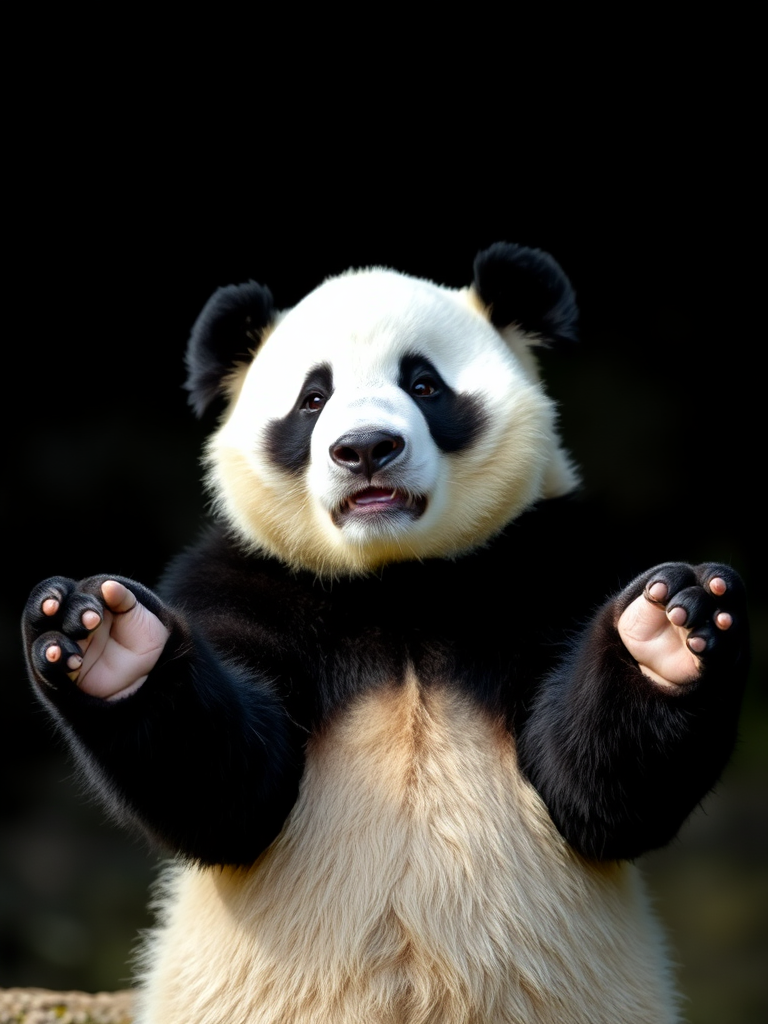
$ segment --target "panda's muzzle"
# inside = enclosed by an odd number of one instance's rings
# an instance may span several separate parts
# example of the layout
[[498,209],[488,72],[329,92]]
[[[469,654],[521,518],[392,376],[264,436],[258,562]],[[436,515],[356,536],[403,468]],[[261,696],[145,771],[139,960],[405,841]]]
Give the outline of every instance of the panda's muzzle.
[[406,451],[406,442],[402,436],[388,431],[355,431],[341,436],[329,449],[331,460],[338,466],[357,477],[363,476],[371,485],[350,493],[332,515],[333,522],[338,526],[350,519],[368,519],[382,514],[388,517],[395,515],[405,515],[410,518],[419,518],[426,508],[426,498],[388,483],[388,469]]
[[374,475],[389,465],[405,451],[406,445],[405,440],[402,436],[386,431],[356,431],[341,436],[330,447],[329,451],[332,462],[354,474],[363,474],[370,482]]

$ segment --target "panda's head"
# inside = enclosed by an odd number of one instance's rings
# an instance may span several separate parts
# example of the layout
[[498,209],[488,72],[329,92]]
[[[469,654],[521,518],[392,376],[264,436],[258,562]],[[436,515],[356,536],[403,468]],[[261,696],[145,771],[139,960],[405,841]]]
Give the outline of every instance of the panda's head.
[[217,508],[247,546],[327,577],[366,572],[392,561],[456,556],[484,543],[539,498],[564,494],[575,486],[575,473],[557,437],[555,408],[541,386],[533,346],[546,342],[574,339],[577,312],[573,292],[562,270],[547,253],[501,242],[477,256],[473,285],[457,291],[380,267],[349,272],[325,281],[292,309],[276,313],[269,290],[253,282],[221,288],[211,297],[193,328],[187,354],[189,398],[199,416],[219,393],[227,400],[226,412],[205,450],[206,480]]

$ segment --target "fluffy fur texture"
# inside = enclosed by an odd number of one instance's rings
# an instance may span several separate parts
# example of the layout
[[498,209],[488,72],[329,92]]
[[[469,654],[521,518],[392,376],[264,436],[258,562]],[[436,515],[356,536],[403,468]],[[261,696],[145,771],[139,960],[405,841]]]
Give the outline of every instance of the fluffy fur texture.
[[[312,569],[324,576],[362,572],[402,559],[453,556],[483,543],[537,498],[566,493],[574,487],[575,475],[557,440],[554,406],[541,387],[532,362],[519,356],[529,347],[521,331],[511,327],[503,338],[479,310],[476,292],[455,291],[388,271],[377,269],[339,276],[311,294],[268,332],[255,360],[228,380],[230,411],[210,442],[206,454],[209,486],[218,510],[249,547],[274,555],[292,566]],[[430,498],[425,512],[404,531],[399,522],[348,523],[340,530],[332,516],[349,492],[349,471],[328,459],[327,452],[338,439],[372,427],[405,439],[405,448],[387,480],[416,499],[426,491]],[[454,400],[438,413],[446,423],[437,441],[430,434],[430,423],[400,381],[404,360],[421,358],[442,369],[442,390],[450,389]],[[315,388],[328,400],[307,438],[282,423],[296,411],[296,401]],[[483,421],[465,428],[471,457],[463,457],[462,419]],[[324,380],[307,379],[313,369],[326,366]],[[277,453],[291,452],[291,475]],[[425,407],[438,402],[430,395],[421,401]],[[460,436],[444,438],[450,427]]]
[[[749,648],[742,582],[728,566],[665,563],[648,570],[612,598],[596,592],[572,493],[578,478],[558,438],[555,410],[539,379],[535,347],[573,341],[577,312],[572,288],[555,261],[544,253],[503,243],[477,256],[473,287],[454,290],[377,267],[327,280],[291,311],[276,313],[269,290],[252,282],[215,292],[192,331],[187,355],[189,399],[199,415],[222,396],[227,407],[203,455],[216,518],[199,543],[173,560],[156,591],[122,577],[50,578],[34,589],[23,622],[30,679],[112,813],[176,855],[158,888],[158,927],[141,952],[141,1024],[650,1024],[680,1020],[664,945],[631,860],[668,840],[717,779],[732,749]],[[629,608],[669,633],[682,614],[691,668],[671,684],[633,658],[618,627]],[[122,665],[128,650],[130,667],[100,673],[102,651]]]

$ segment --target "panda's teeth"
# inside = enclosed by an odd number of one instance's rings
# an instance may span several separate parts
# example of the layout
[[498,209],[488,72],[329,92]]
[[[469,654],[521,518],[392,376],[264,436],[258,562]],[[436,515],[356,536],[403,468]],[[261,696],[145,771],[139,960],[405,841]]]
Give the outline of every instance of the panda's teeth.
[[391,523],[395,521],[395,516],[401,514],[414,519],[418,518],[424,513],[427,503],[426,498],[415,495],[411,492],[396,487],[389,491],[383,488],[370,487],[348,496],[331,516],[336,526],[342,526],[348,517],[353,521],[375,523],[382,518]]
[[373,493],[370,491],[365,491],[351,497],[348,501],[349,506],[374,504],[379,503],[395,501],[399,493],[396,487],[389,495],[378,490]]

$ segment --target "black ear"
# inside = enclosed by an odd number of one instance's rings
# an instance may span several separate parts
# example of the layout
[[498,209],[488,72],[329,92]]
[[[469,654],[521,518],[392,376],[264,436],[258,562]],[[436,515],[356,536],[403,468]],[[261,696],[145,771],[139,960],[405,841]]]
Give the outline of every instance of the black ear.
[[525,332],[536,334],[550,341],[576,341],[578,310],[573,289],[563,270],[553,257],[544,251],[509,243],[500,242],[479,253],[474,262],[474,289],[488,309],[492,323],[499,329],[517,323]]
[[225,286],[216,290],[203,308],[192,328],[186,352],[187,379],[184,386],[189,393],[189,401],[198,417],[202,415],[216,396],[222,391],[222,380],[240,358],[249,362],[252,352],[259,346],[263,331],[274,319],[273,297],[269,289],[252,281],[242,284]]

